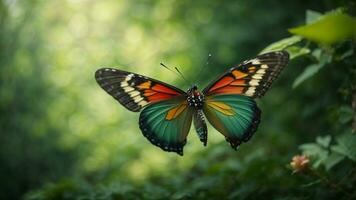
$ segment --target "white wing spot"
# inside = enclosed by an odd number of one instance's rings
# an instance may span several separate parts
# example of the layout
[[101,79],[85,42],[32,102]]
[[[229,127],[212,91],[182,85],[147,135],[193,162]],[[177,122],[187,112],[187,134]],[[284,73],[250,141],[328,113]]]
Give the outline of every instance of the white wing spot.
[[257,65],[261,64],[259,60],[257,59],[252,59],[251,62],[253,65]]
[[251,77],[254,79],[262,79],[262,75],[260,74],[255,74],[255,75]]
[[137,103],[141,101],[142,99],[143,101],[143,97],[139,96],[133,98],[135,103]]
[[248,96],[253,96],[253,95],[255,92],[256,87],[251,87],[244,93]]
[[131,74],[127,75],[127,77],[125,79],[125,81],[127,81],[131,80],[134,75],[135,74]]
[[[263,68],[261,69],[260,69],[255,73],[260,74],[264,74],[266,70]],[[263,66],[263,65],[262,64],[262,66]]]
[[263,69],[267,69],[268,67],[268,65],[266,64],[262,64],[261,67]]
[[[134,90],[134,88],[129,86],[125,87],[124,86],[124,91],[128,93],[129,92]],[[122,86],[122,85],[121,84],[121,86]]]
[[124,82],[121,82],[120,86],[123,87],[124,87],[128,86],[128,82],[126,81],[122,81]]
[[130,93],[130,97],[134,97],[140,94],[140,92],[138,91],[134,91]]
[[261,80],[251,80],[249,83],[249,85],[254,86],[258,86],[259,85],[259,81]]
[[144,106],[148,104],[148,102],[144,100],[141,101],[137,103],[138,105],[143,107]]

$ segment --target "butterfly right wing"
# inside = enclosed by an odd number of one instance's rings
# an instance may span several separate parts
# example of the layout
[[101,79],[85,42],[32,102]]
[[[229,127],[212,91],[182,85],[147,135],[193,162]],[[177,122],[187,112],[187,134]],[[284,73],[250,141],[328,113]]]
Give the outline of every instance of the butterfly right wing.
[[185,94],[185,92],[175,87],[154,79],[137,74],[121,70],[110,68],[103,68],[96,71],[95,76],[96,80],[100,86],[120,103],[125,107],[131,111],[138,112],[146,105],[161,101],[170,99],[181,96]]

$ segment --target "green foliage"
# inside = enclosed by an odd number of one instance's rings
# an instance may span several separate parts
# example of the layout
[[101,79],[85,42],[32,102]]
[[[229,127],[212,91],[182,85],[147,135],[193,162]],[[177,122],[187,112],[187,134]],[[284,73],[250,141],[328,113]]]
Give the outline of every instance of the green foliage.
[[331,149],[333,152],[338,153],[341,155],[345,156],[353,161],[356,161],[356,135],[351,133],[346,133],[336,138],[337,144],[332,146]]
[[340,106],[338,114],[339,116],[339,122],[343,124],[347,124],[347,123],[351,122],[355,114],[355,112],[352,108],[352,107],[345,105],[344,106]]
[[293,36],[286,38],[273,43],[269,45],[260,52],[260,54],[261,54],[273,51],[277,51],[282,50],[288,47],[300,42],[303,38],[299,36]]
[[301,145],[300,148],[303,152],[303,154],[310,155],[313,160],[313,168],[317,168],[322,165],[324,166],[326,170],[330,170],[333,167],[339,163],[345,158],[345,154],[341,154],[339,151],[335,150],[335,146],[331,146],[331,136],[327,135],[329,136],[322,137],[318,136],[316,139],[316,143],[310,143]]
[[[0,1],[0,199],[221,199],[352,199],[355,195],[356,176],[355,171],[356,153],[355,136],[356,82],[355,41],[351,33],[355,14],[352,5],[339,0],[291,2],[274,2],[233,0],[223,1],[204,0],[190,1],[84,1]],[[170,72],[159,67],[158,63],[162,61],[172,66],[178,66],[185,75],[199,84],[200,88],[233,65],[262,52],[274,51],[283,49],[290,53],[291,61],[263,98],[257,102],[262,111],[262,120],[258,130],[249,142],[243,144],[236,152],[231,149],[221,134],[209,127],[209,139],[207,147],[203,147],[193,131],[189,134],[184,157],[164,152],[150,144],[141,134],[137,124],[138,115],[125,110],[99,88],[93,77],[95,70],[102,66],[112,66],[150,76],[186,89],[185,83]],[[294,155],[300,154],[299,150],[309,155],[312,174],[294,173],[287,167]],[[213,55],[211,62],[197,75],[209,52]],[[288,35],[287,29],[300,24],[305,19],[306,25],[292,30],[297,35]]]
[[286,38],[274,43],[273,43],[265,48],[260,52],[260,54],[265,53],[272,51],[287,50],[290,55],[290,59],[294,59],[297,57],[305,55],[309,53],[310,53],[310,49],[309,49],[305,47],[300,47],[296,45],[294,45],[302,41],[303,38],[299,36],[292,36],[287,38]]
[[289,29],[289,31],[293,34],[301,36],[312,41],[315,41],[319,43],[326,44],[334,44],[340,41],[347,39],[356,37],[356,20],[348,15],[345,14],[340,11],[335,11],[321,17],[317,12],[307,12],[307,25],[295,28]]
[[293,88],[295,88],[296,87],[309,78],[310,78],[316,74],[321,69],[326,65],[331,62],[331,57],[329,54],[322,52],[323,51],[319,48],[316,48],[311,54],[317,62],[317,63],[309,65],[305,69],[295,80],[293,84]]

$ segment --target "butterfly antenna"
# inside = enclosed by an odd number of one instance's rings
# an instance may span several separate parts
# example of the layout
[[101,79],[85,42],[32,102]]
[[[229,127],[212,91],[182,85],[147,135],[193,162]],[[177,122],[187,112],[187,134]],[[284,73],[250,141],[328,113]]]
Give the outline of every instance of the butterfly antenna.
[[180,71],[176,66],[175,69],[181,77],[185,80],[188,85],[189,83],[189,82]]
[[186,83],[187,84],[189,85],[189,82],[178,69],[176,66],[175,69],[176,71],[173,70],[165,65],[166,64],[160,63],[161,67],[162,66],[168,70],[176,74],[182,78]]
[[168,70],[174,73],[176,72],[174,71],[162,63],[159,64]]

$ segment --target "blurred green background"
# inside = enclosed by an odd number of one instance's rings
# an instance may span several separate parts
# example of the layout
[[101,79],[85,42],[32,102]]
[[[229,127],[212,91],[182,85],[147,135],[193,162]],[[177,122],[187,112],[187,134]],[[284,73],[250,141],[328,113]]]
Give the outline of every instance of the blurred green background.
[[[356,94],[355,33],[355,2],[342,0],[296,1],[229,0],[225,1],[203,0],[162,0],[158,1],[100,0],[0,0],[0,199],[267,199],[352,199],[355,195],[356,174],[355,165],[356,157],[355,120]],[[186,90],[187,86],[179,77],[159,66],[160,62],[179,68],[189,79],[203,87],[231,66],[255,56],[272,43],[268,49],[288,49],[293,58],[266,95],[258,103],[262,111],[262,121],[253,138],[236,152],[231,149],[222,135],[209,126],[209,139],[207,147],[203,147],[193,130],[189,134],[183,157],[164,152],[151,144],[142,135],[138,126],[138,114],[126,110],[98,86],[94,78],[94,72],[100,67],[109,66],[138,73],[164,81]],[[307,154],[311,158],[309,171],[292,173],[289,164],[293,156],[299,154]],[[200,75],[196,73],[204,64],[210,52],[213,58]],[[310,24],[306,32],[304,24]]]

